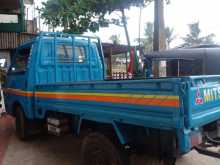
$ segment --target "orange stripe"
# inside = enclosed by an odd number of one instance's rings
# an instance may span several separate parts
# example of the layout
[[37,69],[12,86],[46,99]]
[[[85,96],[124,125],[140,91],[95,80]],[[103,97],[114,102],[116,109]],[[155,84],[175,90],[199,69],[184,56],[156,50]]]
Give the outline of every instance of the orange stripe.
[[74,95],[56,94],[50,94],[40,93],[36,93],[36,95],[37,97],[55,99],[74,100],[89,101],[106,102],[119,103],[123,103],[139,105],[158,106],[175,107],[179,107],[179,100],[173,99],[156,99],[138,98],[131,98],[133,97],[128,98],[113,96],[115,97],[107,96],[98,96],[80,95]]
[[[36,97],[44,98],[57,99],[71,100],[90,101],[104,102],[119,103],[131,104],[138,105],[157,106],[174,107],[178,108],[179,106],[179,99],[169,99],[149,98],[141,98],[129,97],[109,96],[103,96],[79,95],[75,95],[59,93],[48,93],[38,92],[34,94]],[[34,95],[33,93],[31,92],[27,92],[15,89],[4,89],[4,92],[21,96],[29,97],[33,97]]]

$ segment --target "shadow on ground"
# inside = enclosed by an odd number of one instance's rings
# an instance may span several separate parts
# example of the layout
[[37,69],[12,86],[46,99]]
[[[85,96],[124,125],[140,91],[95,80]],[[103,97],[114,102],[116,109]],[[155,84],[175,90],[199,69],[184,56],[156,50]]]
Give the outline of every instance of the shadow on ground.
[[5,117],[0,116],[0,165],[1,165],[2,162],[6,151],[9,143],[10,142],[10,138],[14,131],[13,126],[13,118],[12,118],[8,116],[3,116]]
[[47,165],[79,165],[80,147],[80,141],[76,139],[71,136],[61,137],[50,137],[52,136],[39,137],[39,139],[35,139],[32,141],[26,142],[22,142],[20,141],[13,135],[11,139],[11,142],[5,155],[4,162],[3,160],[3,165],[40,165],[38,164]]
[[[35,138],[30,141],[26,142],[22,142],[18,140],[14,134],[10,137],[12,138],[7,138],[7,136],[4,136],[5,139],[10,139],[10,142],[4,155],[4,158],[2,164],[0,161],[0,165],[58,165],[80,165],[80,151],[81,141],[78,139],[70,135],[61,137],[56,137],[48,135],[43,136]],[[179,159],[175,165],[220,165],[220,159],[216,159],[200,155],[197,152],[193,151],[192,152]],[[153,163],[149,163],[149,159],[145,157],[141,156],[133,156],[131,160],[132,160],[132,165],[150,165]],[[3,137],[2,134],[0,137]],[[156,165],[155,163],[152,164]],[[1,118],[0,123],[1,124]]]

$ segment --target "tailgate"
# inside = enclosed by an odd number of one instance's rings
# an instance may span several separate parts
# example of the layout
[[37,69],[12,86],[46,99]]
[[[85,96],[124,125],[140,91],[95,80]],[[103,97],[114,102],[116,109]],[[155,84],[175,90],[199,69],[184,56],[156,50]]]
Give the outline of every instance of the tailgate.
[[185,119],[186,125],[190,128],[203,126],[204,125],[217,120],[220,119],[220,76],[197,76],[195,77],[190,77],[188,83],[188,92],[185,99],[183,99],[188,101],[184,103],[188,104],[185,109],[187,114]]

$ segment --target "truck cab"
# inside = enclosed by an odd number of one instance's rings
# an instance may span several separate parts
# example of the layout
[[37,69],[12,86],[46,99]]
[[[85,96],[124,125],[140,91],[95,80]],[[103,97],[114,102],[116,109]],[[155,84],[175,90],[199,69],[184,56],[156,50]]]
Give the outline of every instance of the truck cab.
[[[22,107],[26,109],[32,109],[33,103],[32,98],[23,98],[23,96],[27,96],[32,94],[22,92],[25,91],[35,91],[35,85],[55,83],[81,82],[84,81],[97,81],[104,80],[104,69],[103,56],[101,47],[100,42],[98,38],[87,37],[77,36],[72,37],[63,35],[56,34],[56,36],[52,33],[42,33],[37,37],[33,40],[28,42],[17,48],[15,52],[12,56],[12,63],[7,74],[6,87],[10,93],[10,89],[11,90],[16,89],[16,91],[11,91],[17,93],[16,97],[10,97],[5,93],[6,101],[6,109],[12,114],[14,114],[13,109],[17,104],[21,104]],[[27,116],[32,119],[34,116],[33,112],[29,111],[25,111]]]

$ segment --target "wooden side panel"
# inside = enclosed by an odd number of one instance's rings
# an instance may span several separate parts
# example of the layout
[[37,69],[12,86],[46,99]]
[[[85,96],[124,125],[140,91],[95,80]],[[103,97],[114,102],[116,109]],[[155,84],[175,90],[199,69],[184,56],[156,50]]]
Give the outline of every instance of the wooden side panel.
[[7,32],[0,32],[0,49],[13,49],[15,48],[26,41],[30,39],[31,39],[36,36],[35,34],[23,33]]

